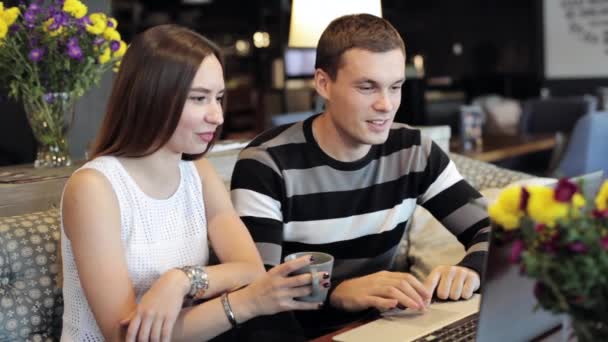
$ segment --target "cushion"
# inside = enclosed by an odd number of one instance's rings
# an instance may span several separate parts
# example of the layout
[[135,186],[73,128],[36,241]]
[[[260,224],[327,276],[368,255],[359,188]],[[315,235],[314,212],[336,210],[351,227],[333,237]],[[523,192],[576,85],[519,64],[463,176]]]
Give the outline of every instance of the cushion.
[[[456,264],[462,260],[465,254],[464,248],[450,232],[424,208],[418,206],[414,213],[409,231],[409,237],[402,242],[403,247],[405,251],[406,260],[401,260],[405,267],[409,267],[409,272],[413,274],[420,279],[425,279],[433,268],[440,265],[452,265]],[[556,182],[556,179],[550,178],[533,178],[528,175],[528,178],[515,181],[508,184],[500,188],[487,188],[480,191],[489,204],[495,201],[504,187],[515,185],[521,186],[530,185],[546,185]]]
[[0,341],[11,340],[46,341],[58,340],[60,336],[63,305],[60,283],[60,216],[57,208],[51,210],[17,216],[0,218]]

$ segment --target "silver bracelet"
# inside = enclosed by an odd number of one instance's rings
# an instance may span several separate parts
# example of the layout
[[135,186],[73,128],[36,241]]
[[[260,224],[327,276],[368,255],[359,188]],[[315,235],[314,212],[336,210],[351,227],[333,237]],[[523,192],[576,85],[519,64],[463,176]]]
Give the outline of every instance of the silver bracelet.
[[233,329],[234,328],[238,328],[240,326],[239,325],[236,320],[234,313],[232,310],[228,297],[228,292],[226,292],[222,294],[221,299],[224,311]]
[[207,274],[203,266],[184,266],[184,267],[177,268],[182,271],[186,274],[190,281],[190,289],[187,296],[191,298],[201,298],[209,287],[209,282]]

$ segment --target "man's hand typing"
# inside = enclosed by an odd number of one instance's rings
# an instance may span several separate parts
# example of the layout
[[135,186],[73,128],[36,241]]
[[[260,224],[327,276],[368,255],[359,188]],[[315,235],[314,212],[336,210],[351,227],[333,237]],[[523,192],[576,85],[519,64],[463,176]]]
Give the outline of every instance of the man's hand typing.
[[[436,291],[438,299],[447,299],[449,298],[453,300],[464,299],[469,299],[480,286],[480,277],[478,273],[468,268],[459,266],[439,266],[434,268],[425,281],[425,286],[428,293],[432,295]],[[430,303],[430,299],[427,303]]]
[[363,277],[346,280],[336,287],[330,298],[331,305],[346,311],[360,311],[372,307],[382,311],[398,308],[402,309],[409,308],[424,310],[431,297],[431,292],[428,292],[424,285],[411,274],[399,272],[380,271]]

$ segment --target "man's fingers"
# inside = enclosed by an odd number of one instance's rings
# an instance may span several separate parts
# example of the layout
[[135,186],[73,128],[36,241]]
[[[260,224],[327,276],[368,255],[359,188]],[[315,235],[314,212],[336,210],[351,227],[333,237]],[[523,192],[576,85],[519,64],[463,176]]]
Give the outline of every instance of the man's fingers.
[[407,303],[403,302],[402,304],[406,305],[407,307],[411,307],[419,309],[423,309],[426,306],[424,302],[426,298],[423,299],[411,284],[407,280],[403,280],[398,283],[397,288],[409,299],[415,303],[412,306],[411,303]]
[[408,282],[422,299],[424,301],[430,300],[432,297],[432,292],[428,290],[428,288],[415,277],[413,275],[409,274],[408,273],[409,279],[408,277]]
[[468,274],[465,280],[462,293],[462,298],[468,299],[472,297],[474,291],[476,291],[479,287],[479,277],[475,274],[471,272],[468,272]]
[[366,307],[373,307],[381,311],[385,311],[390,310],[396,308],[399,303],[397,299],[389,298],[385,298],[377,296],[366,296],[363,298],[363,302]]
[[437,288],[437,297],[441,299],[446,299],[449,297],[452,284],[454,276],[454,271],[452,268],[448,268],[441,272],[440,273],[440,279],[439,284]]
[[461,295],[463,290],[464,283],[467,277],[468,272],[464,269],[460,269],[455,272],[456,274],[450,287],[450,299],[455,300],[461,299]]
[[424,285],[429,295],[429,297],[427,300],[427,305],[430,304],[431,299],[441,277],[441,273],[438,269],[434,269],[429,275],[426,279]]

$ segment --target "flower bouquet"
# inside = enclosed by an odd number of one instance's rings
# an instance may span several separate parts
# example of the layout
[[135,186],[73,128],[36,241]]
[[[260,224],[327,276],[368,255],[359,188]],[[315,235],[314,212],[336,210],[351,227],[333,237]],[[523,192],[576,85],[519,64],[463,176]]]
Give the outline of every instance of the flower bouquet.
[[512,242],[511,262],[520,264],[522,272],[536,280],[534,293],[541,307],[555,313],[565,313],[570,316],[573,330],[579,341],[608,341],[608,180],[603,184],[593,203],[588,204],[580,190],[580,185],[563,178],[554,189],[542,186],[512,186],[502,191],[497,200],[489,208],[489,215],[497,227],[493,232],[493,238]]
[[67,131],[73,119],[75,101],[97,82],[108,69],[118,67],[127,47],[117,30],[117,21],[101,13],[87,14],[87,7],[78,0],[59,0],[49,1],[37,0],[26,5],[22,0],[19,6],[7,8],[0,1],[0,81],[8,86],[10,95],[17,100],[22,101],[30,125],[39,145],[35,166],[56,166],[71,165],[67,141]]

